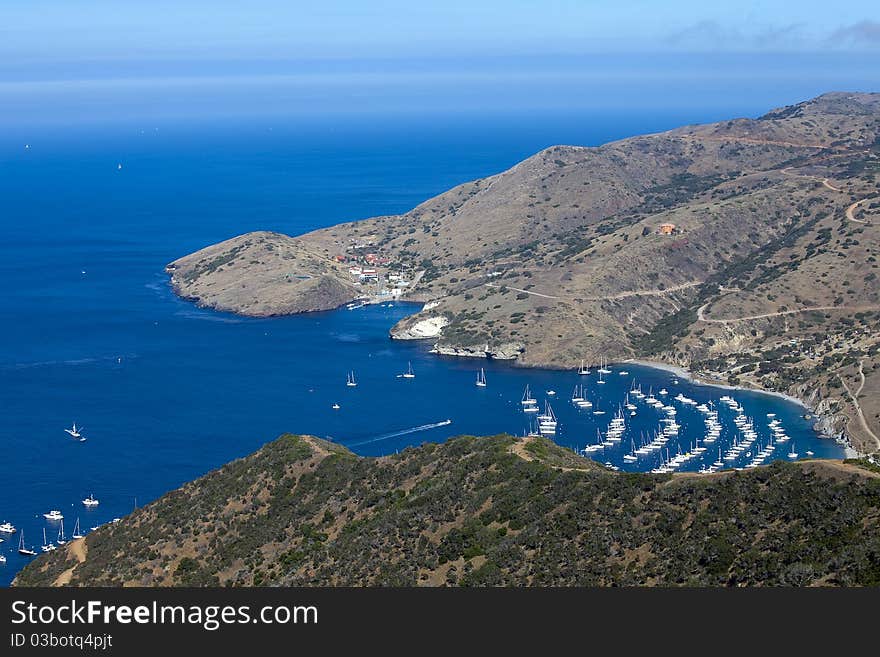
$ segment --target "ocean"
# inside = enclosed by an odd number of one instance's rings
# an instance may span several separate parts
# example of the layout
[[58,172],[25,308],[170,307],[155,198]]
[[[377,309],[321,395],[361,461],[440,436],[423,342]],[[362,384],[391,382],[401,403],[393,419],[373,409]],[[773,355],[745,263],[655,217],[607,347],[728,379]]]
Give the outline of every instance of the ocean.
[[[625,470],[650,470],[705,435],[704,413],[671,399],[680,393],[699,402],[716,401],[729,391],[677,381],[668,372],[636,366],[614,366],[602,386],[595,375],[519,369],[507,363],[435,357],[423,343],[389,341],[388,328],[415,308],[404,303],[283,318],[249,319],[201,309],[172,295],[163,268],[169,261],[209,244],[254,229],[270,229],[295,234],[347,220],[401,212],[458,183],[503,170],[543,147],[559,143],[594,145],[625,136],[727,117],[720,109],[611,112],[551,116],[442,116],[403,120],[240,120],[16,128],[0,135],[0,276],[4,289],[0,320],[0,444],[2,448],[0,520],[14,523],[31,547],[56,539],[60,524],[45,522],[41,514],[58,508],[68,536],[78,518],[84,530],[112,520],[227,461],[246,455],[285,431],[315,434],[345,444],[361,455],[375,456],[459,434],[524,433],[530,421],[520,402],[527,383],[543,409],[548,401],[558,417],[557,442],[577,450],[593,442],[619,409],[628,427],[620,442],[593,456]],[[802,457],[809,449],[818,457],[841,457],[839,445],[816,437],[799,406],[776,397],[737,391],[734,395],[764,441],[769,434],[767,413],[774,413],[792,440],[773,455],[785,459],[792,442]],[[632,385],[656,392],[665,387],[681,428],[676,440],[632,464],[622,458],[668,416],[638,402],[635,416],[620,407]],[[718,459],[717,448],[735,439],[734,412],[720,404],[721,440],[681,469],[693,471]],[[16,553],[20,535],[3,535],[0,584],[8,584],[27,559]],[[583,383],[598,415],[574,407],[570,401],[574,386]],[[63,432],[75,422],[82,427],[83,443]],[[101,503],[90,511],[80,501],[92,493]],[[474,377],[484,366],[488,385],[478,389]],[[345,386],[348,371],[355,370],[358,387]],[[416,378],[399,378],[410,362]]]

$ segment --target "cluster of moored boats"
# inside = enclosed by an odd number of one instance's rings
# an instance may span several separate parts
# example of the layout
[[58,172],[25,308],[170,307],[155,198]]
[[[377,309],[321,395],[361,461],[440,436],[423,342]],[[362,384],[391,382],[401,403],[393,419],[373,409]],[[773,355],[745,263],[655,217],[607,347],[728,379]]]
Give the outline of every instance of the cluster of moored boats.
[[[632,386],[605,429],[598,429],[595,441],[575,451],[594,458],[600,453],[607,458],[611,455],[607,450],[615,450],[619,459],[621,445],[626,445],[628,419],[639,414],[644,409],[652,409],[659,414],[656,430],[648,433],[642,432],[638,438],[630,437],[628,450],[622,456],[623,463],[634,464],[644,461],[646,470],[656,473],[670,473],[699,462],[699,472],[710,473],[725,468],[743,469],[756,467],[772,459],[778,448],[791,440],[781,422],[773,413],[768,413],[767,432],[758,432],[755,427],[755,420],[747,415],[740,402],[727,394],[714,401],[699,402],[680,392],[672,397],[667,389],[644,391],[634,380]],[[521,401],[522,412],[535,418],[530,421],[527,436],[555,436],[560,424],[547,401],[542,414],[538,402],[527,385]],[[678,419],[679,413],[683,408],[692,408],[701,414],[705,432],[685,445],[679,438],[681,427]],[[570,400],[575,409],[600,416],[607,412],[597,407],[598,401],[588,399],[588,385],[579,382],[573,389]],[[614,373],[604,363],[592,370],[582,362],[576,373],[584,377],[594,372],[599,376],[593,382],[597,385],[604,383],[603,375]],[[718,456],[710,465],[706,454],[713,446],[722,442],[722,434],[726,445],[718,446]],[[795,460],[799,455],[792,446],[785,456]],[[731,428],[725,434],[725,425],[730,419],[729,411],[733,413]],[[723,424],[718,410],[725,408],[726,419]],[[608,460],[605,465],[618,469]]]
[[[59,547],[65,545],[71,540],[82,538],[87,531],[81,528],[79,516],[77,518],[72,532],[69,536],[65,533],[64,524],[64,515],[60,510],[54,509],[42,514],[44,519],[50,523],[57,523],[57,534],[53,540],[49,540],[47,530],[43,527],[43,541],[40,549],[43,553],[54,551]],[[38,552],[33,545],[26,544],[24,532],[5,520],[0,526],[0,535],[10,536],[19,532],[18,553],[24,556],[36,556]],[[92,509],[101,503],[91,494],[86,498],[82,500],[82,504],[88,509]],[[0,564],[6,563],[5,555],[0,555]],[[0,542],[4,542],[4,538],[0,538]]]

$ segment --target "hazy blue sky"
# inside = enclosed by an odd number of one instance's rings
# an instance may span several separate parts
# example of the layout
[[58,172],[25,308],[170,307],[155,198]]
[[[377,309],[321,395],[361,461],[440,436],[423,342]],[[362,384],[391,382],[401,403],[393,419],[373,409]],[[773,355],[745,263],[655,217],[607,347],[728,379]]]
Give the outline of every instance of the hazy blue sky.
[[749,97],[759,106],[832,89],[876,90],[880,79],[880,3],[863,1],[837,2],[815,0],[709,3],[705,1],[592,0],[446,0],[437,3],[408,0],[323,0],[319,2],[188,0],[1,0],[0,5],[0,120],[9,122],[145,115],[166,117],[248,113],[281,114],[314,111],[440,111],[624,105],[651,95],[662,104],[691,102],[694,95],[711,104],[748,107]]
[[660,49],[761,50],[792,49],[877,49],[880,45],[880,11],[875,1],[772,0],[711,3],[704,0],[659,1],[655,0],[444,0],[440,2],[415,2],[411,0],[323,0],[317,3],[285,0],[154,0],[134,2],[129,0],[5,0],[0,9],[0,32],[3,51],[27,59],[51,60],[58,57],[181,56],[324,56],[499,53],[508,54]]

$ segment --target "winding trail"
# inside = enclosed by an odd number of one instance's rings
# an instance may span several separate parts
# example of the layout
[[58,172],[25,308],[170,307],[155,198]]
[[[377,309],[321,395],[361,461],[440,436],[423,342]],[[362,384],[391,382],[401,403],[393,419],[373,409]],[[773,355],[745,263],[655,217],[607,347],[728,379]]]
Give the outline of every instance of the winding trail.
[[863,360],[859,360],[859,374],[861,381],[858,390],[854,393],[850,390],[842,376],[838,373],[838,378],[851,399],[857,415],[864,431],[874,440],[878,448],[880,448],[880,438],[870,429],[868,425],[862,409],[858,401],[858,398],[862,391],[865,385],[865,377],[863,367]]
[[[626,291],[605,296],[587,297],[579,299],[581,301],[597,301],[618,300],[638,296],[665,296],[671,293],[685,289],[701,285],[704,281],[692,281],[675,286],[662,289],[655,289]],[[565,301],[572,301],[559,296],[554,296],[513,287],[505,286],[510,290],[549,299]],[[500,284],[486,283],[486,286],[492,288],[501,288]]]
[[708,302],[698,308],[697,313],[698,321],[724,324],[782,316],[814,311],[831,310],[864,311],[880,309],[879,305],[857,306],[820,306],[774,312],[756,315],[725,319],[708,318],[704,316],[705,309],[713,302]]
[[861,203],[878,198],[879,197],[866,197],[849,205],[846,210],[846,218],[851,221],[858,223],[864,224],[866,225],[870,223],[868,220],[857,219],[854,215],[855,210]]

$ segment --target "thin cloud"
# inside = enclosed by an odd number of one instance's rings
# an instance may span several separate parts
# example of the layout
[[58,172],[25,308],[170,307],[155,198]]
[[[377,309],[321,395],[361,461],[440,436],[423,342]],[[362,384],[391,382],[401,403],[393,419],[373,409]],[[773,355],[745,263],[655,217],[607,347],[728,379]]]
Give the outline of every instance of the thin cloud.
[[848,26],[842,27],[836,30],[830,35],[828,41],[836,43],[844,43],[858,45],[880,45],[880,22],[868,20],[864,20]]
[[803,47],[807,41],[803,32],[804,24],[798,23],[775,26],[765,26],[752,30],[746,30],[731,26],[724,25],[712,20],[703,20],[668,35],[663,39],[666,44],[675,48],[684,48],[718,50],[766,50]]

